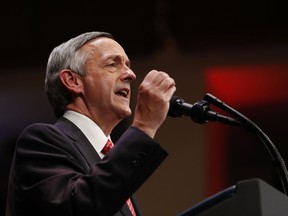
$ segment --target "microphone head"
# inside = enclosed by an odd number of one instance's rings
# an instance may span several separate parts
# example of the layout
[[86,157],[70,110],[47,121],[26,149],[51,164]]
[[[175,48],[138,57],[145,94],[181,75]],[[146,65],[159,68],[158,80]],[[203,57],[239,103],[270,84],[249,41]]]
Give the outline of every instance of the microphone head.
[[166,115],[173,117],[181,117],[182,115],[180,108],[183,102],[183,98],[182,100],[179,96],[172,96],[172,98],[170,100],[170,106],[168,112],[168,114]]

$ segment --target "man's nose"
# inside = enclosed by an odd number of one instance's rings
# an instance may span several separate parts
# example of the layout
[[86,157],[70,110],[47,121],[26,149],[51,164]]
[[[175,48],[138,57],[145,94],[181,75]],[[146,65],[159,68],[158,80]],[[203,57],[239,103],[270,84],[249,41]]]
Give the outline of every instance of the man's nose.
[[131,68],[127,68],[124,74],[122,79],[125,81],[129,82],[130,83],[136,79],[136,75]]

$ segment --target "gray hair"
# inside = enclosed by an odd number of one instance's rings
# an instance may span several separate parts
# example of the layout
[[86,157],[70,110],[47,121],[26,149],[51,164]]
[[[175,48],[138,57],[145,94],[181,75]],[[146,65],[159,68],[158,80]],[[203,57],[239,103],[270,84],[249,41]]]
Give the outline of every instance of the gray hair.
[[82,34],[63,43],[53,49],[49,57],[46,69],[45,86],[45,91],[49,100],[49,101],[53,108],[55,114],[57,118],[63,115],[65,108],[72,100],[72,96],[71,94],[62,83],[60,79],[60,70],[68,69],[84,77],[86,74],[85,64],[89,56],[89,52],[82,51],[81,48],[88,42],[98,37],[107,37],[113,39],[112,35],[106,32],[88,32]]

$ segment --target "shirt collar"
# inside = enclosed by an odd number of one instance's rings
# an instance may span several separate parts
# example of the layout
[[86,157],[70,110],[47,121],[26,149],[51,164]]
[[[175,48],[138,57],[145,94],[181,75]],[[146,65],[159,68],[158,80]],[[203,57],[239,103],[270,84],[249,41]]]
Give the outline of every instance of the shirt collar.
[[104,155],[101,152],[107,141],[107,138],[111,140],[110,135],[107,137],[98,125],[91,119],[84,115],[74,111],[70,110],[69,110],[64,113],[63,117],[69,120],[77,126],[84,134],[97,152],[100,155],[101,159]]

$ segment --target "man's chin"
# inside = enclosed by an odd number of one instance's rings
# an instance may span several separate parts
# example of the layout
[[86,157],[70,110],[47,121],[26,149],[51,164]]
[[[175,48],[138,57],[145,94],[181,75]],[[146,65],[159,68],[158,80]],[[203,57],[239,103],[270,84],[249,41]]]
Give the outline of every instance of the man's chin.
[[132,112],[130,108],[126,108],[128,109],[122,109],[122,110],[118,112],[118,117],[121,119],[127,118],[131,116]]

